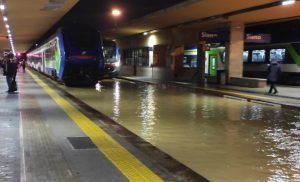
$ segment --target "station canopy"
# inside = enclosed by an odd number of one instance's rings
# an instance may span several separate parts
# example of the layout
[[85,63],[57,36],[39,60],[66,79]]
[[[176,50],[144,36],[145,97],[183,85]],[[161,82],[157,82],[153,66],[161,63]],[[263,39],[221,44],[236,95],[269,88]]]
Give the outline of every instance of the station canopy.
[[[217,27],[227,26],[232,22],[244,22],[246,25],[276,21],[284,21],[292,19],[300,19],[300,1],[297,0],[293,5],[282,6],[280,0],[254,0],[256,1],[242,0],[238,1],[234,0],[172,0],[159,0],[146,1],[134,0],[129,1],[121,0],[117,1],[101,0],[37,0],[0,0],[5,7],[2,11],[2,17],[0,21],[0,49],[5,50],[10,49],[10,46],[6,24],[9,24],[9,29],[12,35],[13,43],[17,52],[26,52],[31,46],[44,37],[52,30],[66,23],[83,21],[91,23],[92,25],[101,30],[104,36],[112,38],[117,38],[170,27],[182,26],[189,26],[201,29],[211,29]],[[113,6],[120,7],[123,13],[119,19],[115,19],[109,15]],[[7,22],[2,18],[7,16]]]

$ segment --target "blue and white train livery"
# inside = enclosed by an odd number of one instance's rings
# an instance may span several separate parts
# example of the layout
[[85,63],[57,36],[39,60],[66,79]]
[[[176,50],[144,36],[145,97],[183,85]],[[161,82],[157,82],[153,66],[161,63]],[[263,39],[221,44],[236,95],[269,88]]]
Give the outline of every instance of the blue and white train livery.
[[67,85],[95,84],[97,80],[102,79],[104,72],[104,61],[102,45],[99,31],[83,28],[65,27],[59,29],[56,33],[49,38],[45,43],[28,53],[28,65],[33,68],[46,74],[61,81]]

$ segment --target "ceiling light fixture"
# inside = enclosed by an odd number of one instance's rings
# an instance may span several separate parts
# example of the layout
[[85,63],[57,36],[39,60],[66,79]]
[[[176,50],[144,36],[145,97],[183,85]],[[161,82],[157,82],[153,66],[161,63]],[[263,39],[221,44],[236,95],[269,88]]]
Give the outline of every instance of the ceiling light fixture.
[[4,3],[6,1],[0,0],[0,7],[1,13],[3,17],[3,21],[5,22],[5,26],[7,30],[8,35],[7,37],[9,41],[12,53],[15,54],[15,51],[13,39],[12,32],[8,23],[7,11],[6,9],[5,11],[6,7]]
[[293,4],[295,3],[295,0],[285,0],[280,3],[283,5],[283,6]]

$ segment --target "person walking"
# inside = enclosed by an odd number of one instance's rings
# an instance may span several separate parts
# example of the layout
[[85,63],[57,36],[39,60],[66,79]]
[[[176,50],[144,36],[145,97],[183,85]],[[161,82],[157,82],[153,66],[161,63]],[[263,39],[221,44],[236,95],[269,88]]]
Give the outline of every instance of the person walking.
[[268,72],[267,80],[270,85],[269,92],[270,95],[272,92],[272,90],[274,90],[273,94],[279,93],[278,92],[278,91],[276,87],[276,83],[281,72],[280,66],[279,65],[277,61],[272,61],[268,68],[267,72]]
[[17,71],[18,67],[18,65],[16,61],[15,59],[14,61],[14,55],[13,53],[9,53],[7,56],[6,71],[6,77],[8,88],[8,92],[10,93],[14,93],[12,92],[16,91],[16,84],[14,87],[14,85],[16,78]]

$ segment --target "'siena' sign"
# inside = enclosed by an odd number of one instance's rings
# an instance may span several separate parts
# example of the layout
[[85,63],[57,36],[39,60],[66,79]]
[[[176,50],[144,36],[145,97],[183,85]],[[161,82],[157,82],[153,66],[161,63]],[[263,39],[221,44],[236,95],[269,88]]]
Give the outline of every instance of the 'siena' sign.
[[245,42],[252,43],[270,43],[271,41],[271,35],[269,34],[246,34],[245,37]]

